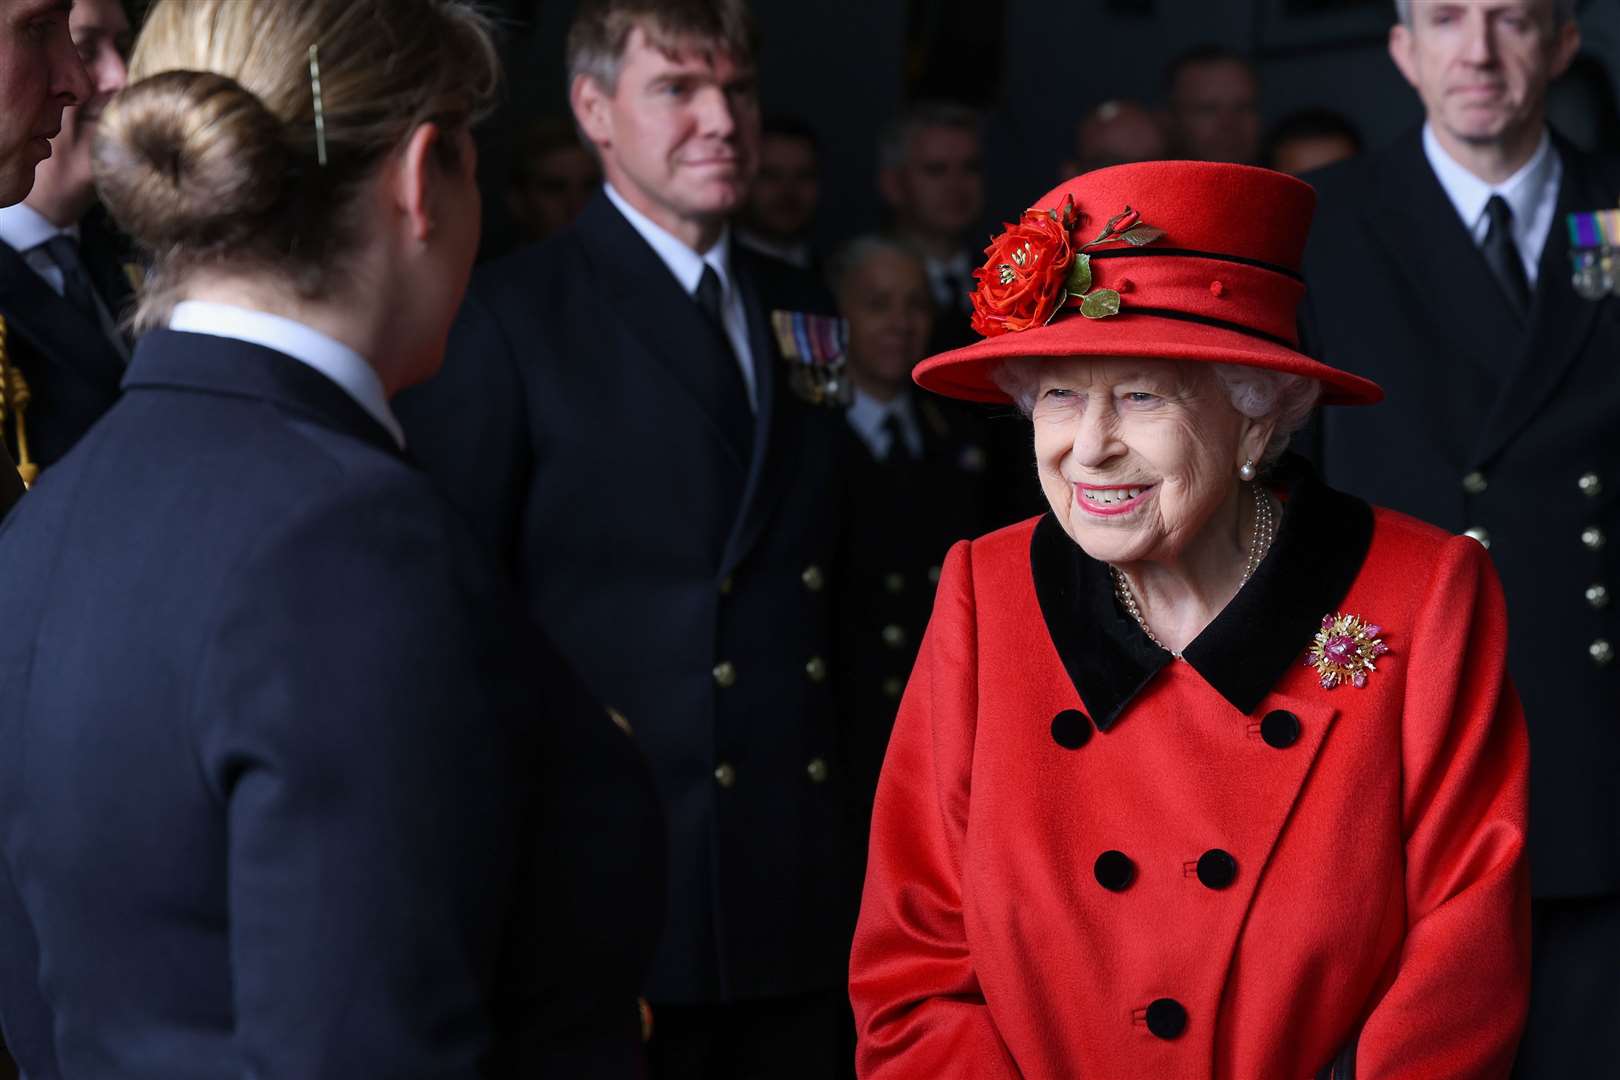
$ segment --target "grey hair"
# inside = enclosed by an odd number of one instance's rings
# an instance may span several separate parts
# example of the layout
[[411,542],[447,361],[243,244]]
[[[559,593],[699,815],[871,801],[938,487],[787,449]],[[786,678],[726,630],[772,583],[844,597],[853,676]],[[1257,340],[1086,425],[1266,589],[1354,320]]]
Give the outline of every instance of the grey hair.
[[[1552,10],[1554,17],[1554,26],[1561,26],[1576,19],[1577,0],[1552,0]],[[1407,26],[1411,27],[1412,0],[1393,0],[1398,20]]]
[[956,103],[941,101],[924,101],[909,106],[885,128],[879,143],[879,164],[884,170],[902,167],[909,157],[912,140],[919,131],[934,128],[945,128],[969,132],[977,137],[983,137],[983,118],[973,109]]
[[[1322,387],[1319,381],[1308,376],[1238,365],[1217,363],[1208,365],[1222,384],[1234,409],[1243,416],[1257,420],[1273,420],[1275,427],[1257,465],[1262,471],[1275,463],[1285,451],[1293,435],[1305,425],[1321,397]],[[1017,405],[1026,416],[1031,414],[1038,390],[1042,359],[1025,357],[1007,360],[991,371],[992,379]]]
[[841,294],[844,285],[851,275],[873,256],[881,253],[894,254],[913,260],[921,267],[926,267],[925,258],[915,246],[897,237],[878,233],[866,233],[858,236],[845,243],[829,261],[826,272],[828,284],[835,296]]

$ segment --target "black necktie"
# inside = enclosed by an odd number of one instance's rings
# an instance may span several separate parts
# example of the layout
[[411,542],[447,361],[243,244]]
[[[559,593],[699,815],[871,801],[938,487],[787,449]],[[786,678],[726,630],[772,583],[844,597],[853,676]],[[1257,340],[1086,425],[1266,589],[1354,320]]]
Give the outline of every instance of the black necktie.
[[705,264],[694,298],[716,332],[721,348],[720,359],[727,369],[718,373],[719,386],[726,423],[745,455],[752,445],[754,413],[750,404],[739,357],[726,330],[721,281],[713,266]]
[[61,271],[63,278],[63,298],[77,311],[99,329],[101,325],[101,315],[87,271],[80,255],[78,243],[68,234],[58,233],[42,246],[50,259]]
[[908,442],[899,416],[893,412],[889,412],[882,425],[882,429],[888,437],[888,446],[884,461],[891,464],[913,462],[915,458]]
[[1522,317],[1528,311],[1530,292],[1525,268],[1512,234],[1512,210],[1500,195],[1492,195],[1486,205],[1488,227],[1481,249],[1492,272],[1498,281],[1516,313]]

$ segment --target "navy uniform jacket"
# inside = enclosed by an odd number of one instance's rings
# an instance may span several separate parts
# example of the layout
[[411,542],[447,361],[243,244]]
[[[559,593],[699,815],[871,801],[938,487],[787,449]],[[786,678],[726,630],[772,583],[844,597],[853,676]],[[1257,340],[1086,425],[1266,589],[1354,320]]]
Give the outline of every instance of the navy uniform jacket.
[[[0,641],[0,1013],[6,1043],[29,1079],[198,1080],[235,1076],[318,1078],[532,1076],[559,1060],[557,1075],[636,1075],[634,988],[648,954],[658,859],[632,863],[629,853],[657,847],[656,809],[627,744],[511,610],[508,588],[425,476],[410,467],[381,427],[324,375],[274,351],[217,337],[156,331],[141,343],[119,404],[30,493],[0,529],[0,604],[9,630]],[[589,848],[573,841],[576,826],[595,831]]]
[[440,377],[398,402],[414,450],[516,575],[529,609],[597,697],[626,717],[656,776],[670,826],[670,907],[646,995],[655,1002],[700,1004],[842,986],[859,885],[844,873],[842,770],[831,670],[831,584],[839,536],[838,475],[842,417],[795,397],[767,324],[771,310],[819,308],[825,294],[807,274],[733,246],[734,277],[745,293],[760,405],[747,447],[727,427],[721,402],[736,363],[701,309],[605,195],[599,193],[574,224],[544,243],[484,268],[473,282]]
[[1510,625],[1510,668],[1523,702],[1531,739],[1531,869],[1536,896],[1620,894],[1620,713],[1620,625],[1611,596],[1620,574],[1620,297],[1588,302],[1574,294],[1565,213],[1612,207],[1620,190],[1620,160],[1590,157],[1555,139],[1565,170],[1527,324],[1518,321],[1429,165],[1416,130],[1391,147],[1311,176],[1321,198],[1303,264],[1309,289],[1301,312],[1307,352],[1381,383],[1388,398],[1373,409],[1324,409],[1319,453],[1326,480],[1373,503],[1485,538],[1506,592]]
[[985,418],[976,408],[913,389],[913,407],[924,446],[921,458],[879,461],[856,432],[850,428],[847,552],[839,582],[839,691],[848,731],[848,760],[859,781],[851,786],[854,845],[864,878],[864,854],[878,778],[897,710],[933,607],[935,589],[948,548],[957,541],[976,537],[1001,524]]
[[[0,242],[0,317],[6,322],[8,357],[25,376],[32,395],[26,418],[31,461],[45,468],[59,460],[117,400],[126,360],[98,322],[91,321],[60,296],[14,249]],[[121,247],[98,213],[87,218],[81,229],[81,255],[92,284],[115,321],[122,317],[132,301],[132,290],[123,268]],[[15,458],[14,430],[7,421],[4,442]]]

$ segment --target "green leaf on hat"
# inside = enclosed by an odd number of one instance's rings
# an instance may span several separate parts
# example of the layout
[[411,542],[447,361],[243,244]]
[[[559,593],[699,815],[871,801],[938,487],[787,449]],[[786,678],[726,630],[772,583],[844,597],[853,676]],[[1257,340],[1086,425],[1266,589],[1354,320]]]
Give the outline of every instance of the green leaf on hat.
[[1090,264],[1091,258],[1087,253],[1079,253],[1076,257],[1069,273],[1066,283],[1066,289],[1071,295],[1080,296],[1089,291],[1092,283],[1092,276]]
[[1121,307],[1120,293],[1111,289],[1100,289],[1082,298],[1080,311],[1083,316],[1093,319],[1100,319],[1118,314]]
[[1138,225],[1118,237],[1132,246],[1138,247],[1153,243],[1165,235],[1164,230],[1146,225]]

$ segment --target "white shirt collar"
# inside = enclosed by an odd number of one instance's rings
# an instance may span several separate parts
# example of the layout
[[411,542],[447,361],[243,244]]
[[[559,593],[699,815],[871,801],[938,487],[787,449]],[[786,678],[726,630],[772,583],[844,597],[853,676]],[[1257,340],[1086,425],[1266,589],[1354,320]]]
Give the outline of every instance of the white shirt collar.
[[884,426],[890,414],[897,417],[913,453],[920,453],[919,437],[910,394],[900,393],[888,402],[882,402],[856,386],[851,404],[847,409],[846,418],[857,433],[878,458],[886,457],[889,450],[889,435]]
[[1516,221],[1531,217],[1553,171],[1557,170],[1558,162],[1551,145],[1550,135],[1544,130],[1536,150],[1528,161],[1511,176],[1499,183],[1491,184],[1479,178],[1450,156],[1436,137],[1430,124],[1425,123],[1422,134],[1425,153],[1434,172],[1467,226],[1472,228],[1484,212],[1491,195],[1501,195],[1512,210]]
[[338,341],[306,325],[281,316],[222,303],[188,300],[176,304],[168,322],[170,330],[235,339],[277,351],[309,366],[330,379],[385,428],[402,449],[405,444],[405,433],[389,406],[382,384],[375,370],[360,354]]
[[24,253],[46,243],[61,233],[77,238],[79,231],[76,225],[64,228],[56,226],[36,210],[22,203],[0,208],[0,240],[19,253]]
[[685,292],[694,296],[706,265],[713,267],[719,277],[723,294],[729,297],[732,286],[729,252],[730,225],[724,226],[717,242],[706,252],[699,254],[630,204],[609,182],[603,185],[608,198],[667,266]]

